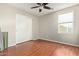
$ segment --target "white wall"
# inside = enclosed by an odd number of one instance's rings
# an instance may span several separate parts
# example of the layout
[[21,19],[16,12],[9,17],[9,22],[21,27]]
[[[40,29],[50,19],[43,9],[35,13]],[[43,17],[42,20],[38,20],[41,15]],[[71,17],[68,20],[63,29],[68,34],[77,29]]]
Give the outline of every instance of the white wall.
[[16,15],[15,12],[16,14],[16,10],[10,6],[9,6],[5,4],[0,4],[0,23],[1,31],[4,32],[8,32],[8,37],[9,35],[8,40],[8,45],[10,46],[15,45],[16,41],[15,35],[16,36],[15,34],[17,33],[15,33],[16,29],[16,23],[15,19],[16,21],[16,16],[14,15]]
[[[70,44],[75,45],[79,45],[79,5],[77,6],[75,6],[63,9],[64,10],[60,10],[56,12],[46,15],[39,17],[40,24],[39,27],[40,25],[39,29],[41,29],[39,31],[40,35],[39,33],[40,38],[48,39],[49,40],[61,42]],[[62,34],[59,34],[58,31],[58,14],[67,13],[67,12],[71,12],[72,10],[74,13],[74,32],[69,34],[64,34],[66,33]]]
[[[4,32],[8,32],[8,45],[9,47],[15,45],[16,45],[16,31],[17,33],[16,28],[16,14],[21,14],[33,20],[32,25],[32,29],[31,30],[33,31],[32,36],[33,34],[32,39],[33,39],[37,37],[39,35],[35,35],[38,33],[38,26],[37,21],[38,23],[38,17],[34,16],[31,15],[27,13],[12,6],[5,4],[0,4],[0,23],[1,31]],[[23,41],[27,41],[27,39],[23,39]],[[21,42],[20,40],[19,44]],[[27,23],[27,22],[26,21],[26,23]],[[26,27],[27,27],[27,26],[26,25]],[[34,30],[35,29],[37,30]],[[26,31],[25,32],[26,34]],[[23,33],[24,33],[24,32],[23,31]],[[34,37],[33,38],[33,36],[34,36]]]

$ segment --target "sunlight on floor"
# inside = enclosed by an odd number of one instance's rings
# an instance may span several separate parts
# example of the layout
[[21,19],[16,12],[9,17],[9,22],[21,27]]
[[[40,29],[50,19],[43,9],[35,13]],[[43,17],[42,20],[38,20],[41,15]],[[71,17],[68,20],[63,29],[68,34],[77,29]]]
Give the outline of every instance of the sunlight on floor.
[[76,55],[75,51],[72,50],[67,48],[61,47],[59,48],[58,48],[54,51],[54,55],[59,56],[71,56]]

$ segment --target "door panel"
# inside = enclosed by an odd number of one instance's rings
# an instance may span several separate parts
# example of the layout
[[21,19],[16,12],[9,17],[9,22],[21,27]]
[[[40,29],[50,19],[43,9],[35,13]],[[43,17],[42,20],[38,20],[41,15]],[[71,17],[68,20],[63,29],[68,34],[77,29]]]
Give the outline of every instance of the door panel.
[[16,43],[19,43],[33,39],[32,38],[32,19],[29,17],[24,15],[18,14],[16,16]]

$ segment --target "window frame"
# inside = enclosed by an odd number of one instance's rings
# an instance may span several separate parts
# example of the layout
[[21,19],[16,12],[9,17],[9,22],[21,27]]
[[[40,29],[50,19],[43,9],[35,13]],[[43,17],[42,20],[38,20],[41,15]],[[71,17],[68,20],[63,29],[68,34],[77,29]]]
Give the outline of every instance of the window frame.
[[[67,13],[59,14],[58,16],[58,33],[72,33],[74,32],[74,12],[67,12]],[[68,13],[72,13],[72,19],[73,17],[72,22],[65,22],[59,23],[59,16],[64,14],[68,14]],[[63,32],[59,31],[60,30],[59,26],[61,25],[59,24],[67,24],[68,23],[72,23],[72,30],[73,31],[69,32],[67,28],[67,32]]]

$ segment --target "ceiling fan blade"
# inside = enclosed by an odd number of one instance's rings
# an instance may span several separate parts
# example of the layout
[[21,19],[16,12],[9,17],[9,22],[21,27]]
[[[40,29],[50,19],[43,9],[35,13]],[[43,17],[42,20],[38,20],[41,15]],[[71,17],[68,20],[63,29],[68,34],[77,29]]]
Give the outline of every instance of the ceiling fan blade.
[[42,9],[39,9],[39,12],[42,12]]
[[42,7],[45,9],[52,9],[50,7],[46,6]]
[[31,9],[38,8],[40,6],[34,6],[36,7],[31,7]]
[[37,3],[37,5],[41,5],[41,3]]
[[45,5],[44,6],[48,4],[49,3],[44,3],[41,5]]

